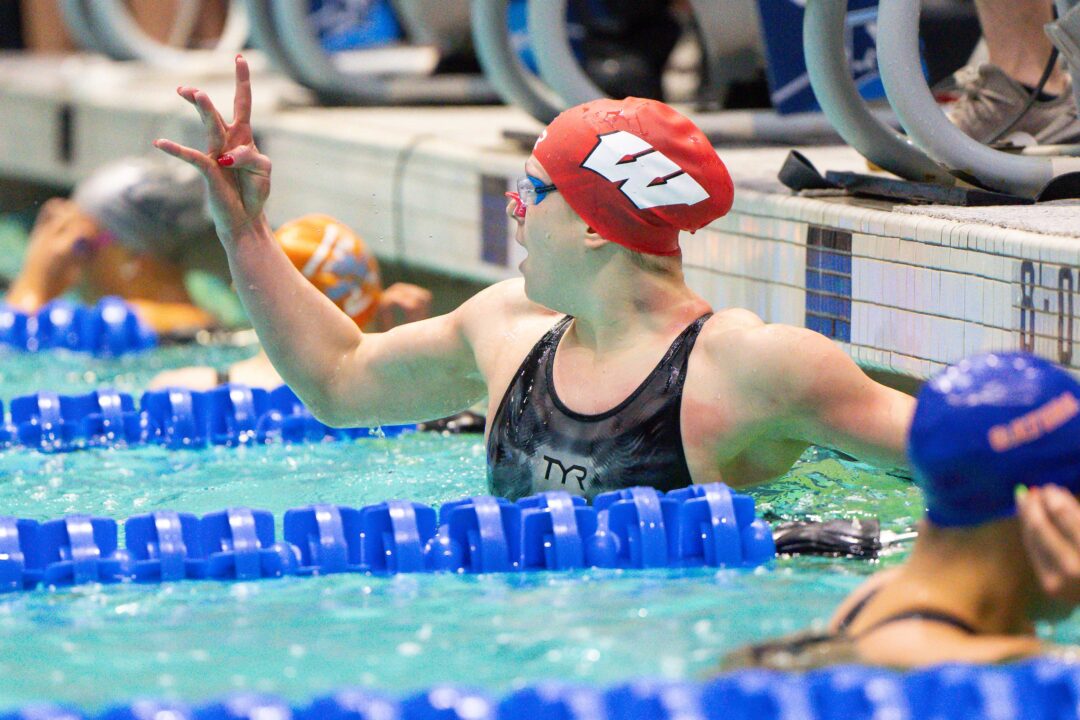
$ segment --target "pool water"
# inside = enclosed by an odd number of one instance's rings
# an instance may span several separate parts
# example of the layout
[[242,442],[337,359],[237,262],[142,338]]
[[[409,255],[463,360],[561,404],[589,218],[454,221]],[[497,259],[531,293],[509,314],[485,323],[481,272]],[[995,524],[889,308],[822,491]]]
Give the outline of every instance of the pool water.
[[230,364],[257,354],[257,347],[203,346],[192,344],[157,348],[150,352],[113,358],[99,358],[63,351],[52,351],[38,354],[23,353],[0,344],[0,399],[5,409],[9,408],[11,398],[43,390],[69,394],[84,393],[99,387],[111,387],[134,395],[136,399],[159,372],[194,365],[205,365],[225,370]]
[[[360,684],[403,692],[447,680],[500,692],[547,677],[606,684],[636,676],[697,677],[706,675],[725,651],[740,644],[819,621],[875,565],[806,559],[782,561],[769,571],[692,570],[583,572],[476,576],[420,575],[385,577],[346,575],[239,583],[187,582],[153,586],[98,586],[0,596],[0,676],[16,681],[0,683],[0,708],[47,697],[94,708],[146,693],[194,701],[237,689],[257,689],[299,701],[343,685]],[[78,510],[118,517],[160,508],[203,512],[243,503],[276,512],[314,501],[360,505],[394,496],[434,503],[485,491],[483,447],[476,437],[417,436],[352,443],[173,452],[152,448],[49,456],[20,452],[0,453],[0,494],[5,512],[42,519]],[[794,477],[764,505],[774,511],[807,489],[804,478]],[[894,492],[906,493],[903,482],[891,479]]]
[[[297,702],[345,685],[364,685],[401,693],[448,681],[501,693],[549,677],[604,685],[639,676],[698,678],[709,675],[725,652],[741,644],[825,622],[834,606],[869,574],[904,557],[902,545],[877,562],[815,558],[782,559],[761,570],[590,571],[481,576],[405,575],[390,577],[343,575],[244,582],[185,582],[160,585],[93,586],[0,595],[0,709],[47,699],[93,709],[147,695],[197,702],[237,689],[271,692]],[[299,446],[282,445],[178,451],[152,447],[47,455],[21,449],[0,451],[0,513],[43,520],[79,511],[122,519],[159,508],[202,513],[240,504],[270,510],[280,519],[285,509],[320,502],[357,506],[400,497],[433,505],[485,491],[485,454],[479,436],[418,435]],[[878,516],[887,531],[908,531],[921,511],[921,496],[909,482],[813,448],[784,479],[753,491],[760,512],[772,519]],[[90,360],[81,356],[0,353],[0,400],[41,388],[80,393],[105,383],[136,393],[158,370],[195,362],[220,366],[251,354],[251,349],[177,347],[119,360]],[[1042,630],[1061,641],[1080,639],[1080,628],[1073,622]]]

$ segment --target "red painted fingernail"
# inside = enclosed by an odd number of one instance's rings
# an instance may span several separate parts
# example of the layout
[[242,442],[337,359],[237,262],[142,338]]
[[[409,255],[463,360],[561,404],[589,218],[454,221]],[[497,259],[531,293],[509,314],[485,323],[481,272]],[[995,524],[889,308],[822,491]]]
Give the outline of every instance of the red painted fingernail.
[[230,154],[223,154],[217,159],[217,163],[221,166],[228,167],[232,166],[235,162],[235,158]]

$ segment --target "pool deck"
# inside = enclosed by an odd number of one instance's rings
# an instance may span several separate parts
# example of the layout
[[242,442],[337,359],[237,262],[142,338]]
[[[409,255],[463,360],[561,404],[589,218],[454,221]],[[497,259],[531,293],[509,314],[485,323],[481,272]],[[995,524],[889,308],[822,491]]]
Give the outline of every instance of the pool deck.
[[[809,326],[835,338],[859,363],[921,378],[962,355],[978,351],[1029,348],[1080,372],[1080,353],[1074,353],[1076,293],[1080,287],[1080,222],[1080,206],[1020,207],[961,212],[897,212],[891,203],[830,196],[794,196],[774,179],[789,148],[718,148],[735,179],[737,192],[733,212],[683,242],[688,282],[717,307],[745,306],[769,321]],[[528,151],[504,136],[504,132],[537,133],[541,125],[517,109],[498,107],[450,108],[314,108],[305,90],[264,69],[255,73],[253,122],[260,148],[274,160],[274,190],[267,210],[274,224],[307,212],[332,213],[359,230],[379,256],[470,279],[491,282],[514,276],[521,256],[504,213],[503,192],[520,172]],[[93,57],[29,58],[11,55],[0,59],[0,177],[70,185],[100,165],[126,155],[154,152],[149,143],[158,136],[201,145],[201,130],[194,112],[173,93],[179,83],[201,87],[226,108],[230,105],[232,80],[228,73],[186,75]],[[848,147],[810,147],[803,151],[821,169],[867,172],[866,162]]]

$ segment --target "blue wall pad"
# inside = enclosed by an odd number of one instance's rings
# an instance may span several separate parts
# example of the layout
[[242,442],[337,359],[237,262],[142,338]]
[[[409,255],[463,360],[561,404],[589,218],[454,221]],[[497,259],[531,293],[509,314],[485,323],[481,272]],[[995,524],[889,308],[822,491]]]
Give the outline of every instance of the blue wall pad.
[[55,300],[45,305],[35,314],[27,314],[5,305],[0,305],[0,344],[31,352],[59,349],[90,353],[101,356],[117,356],[154,347],[157,343],[157,336],[151,328],[141,321],[131,305],[116,297],[105,297],[92,307],[77,305],[64,300]]
[[[160,511],[128,518],[124,524],[125,548],[117,547],[118,527],[114,519],[75,515],[44,522],[0,516],[0,592],[90,583],[161,582],[188,579],[251,580],[289,575],[307,576],[348,572],[387,574],[435,572],[480,573],[572,569],[593,566],[609,568],[679,567],[754,567],[776,556],[769,525],[755,516],[753,500],[719,483],[663,494],[653,488],[634,488],[601,496],[592,507],[564,492],[547,492],[515,502],[483,495],[446,503],[438,511],[423,504],[395,499],[357,509],[325,504],[287,510],[283,519],[283,541],[276,540],[274,517],[266,510],[231,508],[197,517],[188,513]],[[696,544],[684,539],[697,534]]]
[[138,410],[131,395],[104,388],[82,395],[61,395],[45,391],[13,398],[6,420],[0,405],[0,446],[20,445],[46,452],[64,452],[93,447],[124,447],[158,443],[171,449],[202,448],[211,445],[233,446],[254,443],[279,442],[320,442],[330,440],[395,436],[414,431],[415,425],[384,426],[376,429],[362,428],[334,429],[316,420],[292,391],[283,385],[271,391],[230,383],[205,392],[176,388],[143,393]]
[[484,692],[444,684],[399,699],[367,689],[345,689],[302,705],[290,706],[285,700],[271,696],[243,693],[191,708],[181,703],[144,700],[93,715],[59,707],[35,706],[0,715],[0,720],[152,720],[165,716],[177,720],[381,720],[725,720],[871,720],[875,718],[1045,719],[1064,720],[1080,718],[1080,666],[1058,660],[1041,658],[1005,666],[945,665],[904,673],[857,666],[836,666],[801,675],[749,669],[723,675],[705,682],[640,679],[605,689],[545,681],[497,698]]

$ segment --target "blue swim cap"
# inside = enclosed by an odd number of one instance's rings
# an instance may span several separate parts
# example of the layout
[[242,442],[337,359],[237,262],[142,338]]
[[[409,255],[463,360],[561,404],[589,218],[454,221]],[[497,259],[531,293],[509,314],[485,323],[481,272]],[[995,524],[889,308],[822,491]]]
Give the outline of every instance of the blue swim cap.
[[925,497],[928,519],[938,527],[967,527],[1012,516],[1016,511],[1014,496],[1016,486],[1059,485],[1075,493],[1080,492],[1080,384],[1067,372],[1046,360],[1024,353],[992,353],[969,357],[933,376],[921,390],[910,432],[908,453]]

